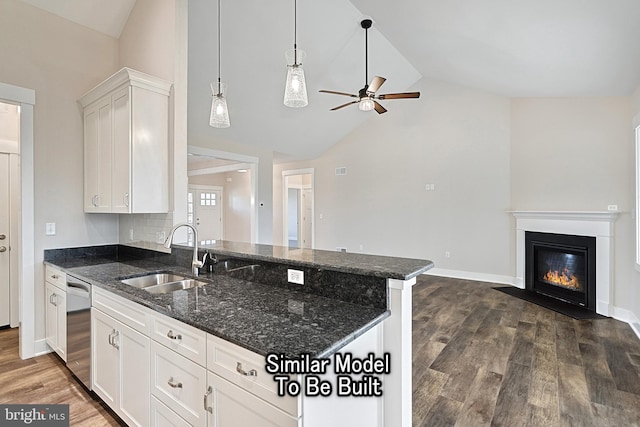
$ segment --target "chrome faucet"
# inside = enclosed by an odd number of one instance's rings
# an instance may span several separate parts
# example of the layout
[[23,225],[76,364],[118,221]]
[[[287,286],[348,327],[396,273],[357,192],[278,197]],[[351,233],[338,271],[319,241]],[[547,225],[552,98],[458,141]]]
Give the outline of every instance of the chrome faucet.
[[192,274],[197,277],[199,273],[199,268],[203,267],[203,262],[198,260],[198,238],[197,229],[193,225],[186,223],[179,223],[173,227],[164,243],[165,248],[169,249],[171,245],[175,231],[180,227],[184,226],[188,227],[192,229],[194,234],[194,246],[192,262]]

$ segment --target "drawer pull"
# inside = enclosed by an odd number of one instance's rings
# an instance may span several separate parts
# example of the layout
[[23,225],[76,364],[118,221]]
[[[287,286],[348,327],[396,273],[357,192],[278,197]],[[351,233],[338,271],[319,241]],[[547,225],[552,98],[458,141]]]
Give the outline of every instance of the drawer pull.
[[173,377],[170,377],[167,383],[170,387],[175,388],[182,388],[183,386],[181,382],[175,383]]
[[180,334],[174,334],[172,330],[169,330],[168,334],[167,332],[167,337],[173,340],[182,340],[182,335]]
[[56,280],[60,277],[56,274],[52,274],[51,277],[52,279]]
[[208,396],[212,394],[213,391],[211,386],[209,386],[206,393],[205,392],[203,402],[204,410],[210,413],[213,413],[213,409],[212,407],[207,405],[208,401]]
[[253,377],[258,375],[257,371],[254,369],[252,369],[247,372],[243,370],[241,362],[237,362],[236,371],[242,375],[250,377]]

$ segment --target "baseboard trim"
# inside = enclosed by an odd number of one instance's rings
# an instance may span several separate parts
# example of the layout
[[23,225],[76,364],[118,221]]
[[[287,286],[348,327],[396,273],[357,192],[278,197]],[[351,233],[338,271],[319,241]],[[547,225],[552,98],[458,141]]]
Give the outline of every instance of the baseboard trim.
[[[511,285],[520,288],[524,288],[524,286],[518,286],[516,277],[483,273],[437,268],[433,268],[422,274],[436,276],[447,277],[459,279]],[[609,316],[615,319],[629,324],[632,329],[640,340],[640,322],[634,313],[629,310],[616,307],[611,305],[607,305],[607,312]]]
[[423,273],[429,275],[447,277],[493,283],[506,284],[518,287],[516,284],[516,278],[512,276],[491,274],[456,270],[444,269],[435,267]]

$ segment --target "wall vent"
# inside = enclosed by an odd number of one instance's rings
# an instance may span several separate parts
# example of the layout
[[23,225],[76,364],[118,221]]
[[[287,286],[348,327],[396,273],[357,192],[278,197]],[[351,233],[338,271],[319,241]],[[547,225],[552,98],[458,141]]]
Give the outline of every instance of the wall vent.
[[335,169],[335,175],[337,176],[342,175],[346,175],[347,173],[347,168],[345,167],[339,167]]

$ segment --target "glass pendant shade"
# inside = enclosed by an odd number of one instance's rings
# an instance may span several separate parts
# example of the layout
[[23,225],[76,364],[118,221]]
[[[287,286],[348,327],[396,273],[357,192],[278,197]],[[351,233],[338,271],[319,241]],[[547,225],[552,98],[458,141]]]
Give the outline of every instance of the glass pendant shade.
[[212,83],[211,86],[213,97],[211,106],[210,121],[210,126],[218,128],[225,128],[230,127],[230,123],[227,105],[225,96],[226,92],[226,84],[222,83]]
[[285,55],[287,59],[287,77],[284,98],[284,102],[285,106],[295,108],[304,107],[308,105],[308,101],[304,71],[302,67],[302,61],[305,56],[305,52],[298,49],[289,49]]
[[367,97],[365,97],[360,100],[358,106],[361,111],[370,111],[374,109],[374,102],[371,98]]

